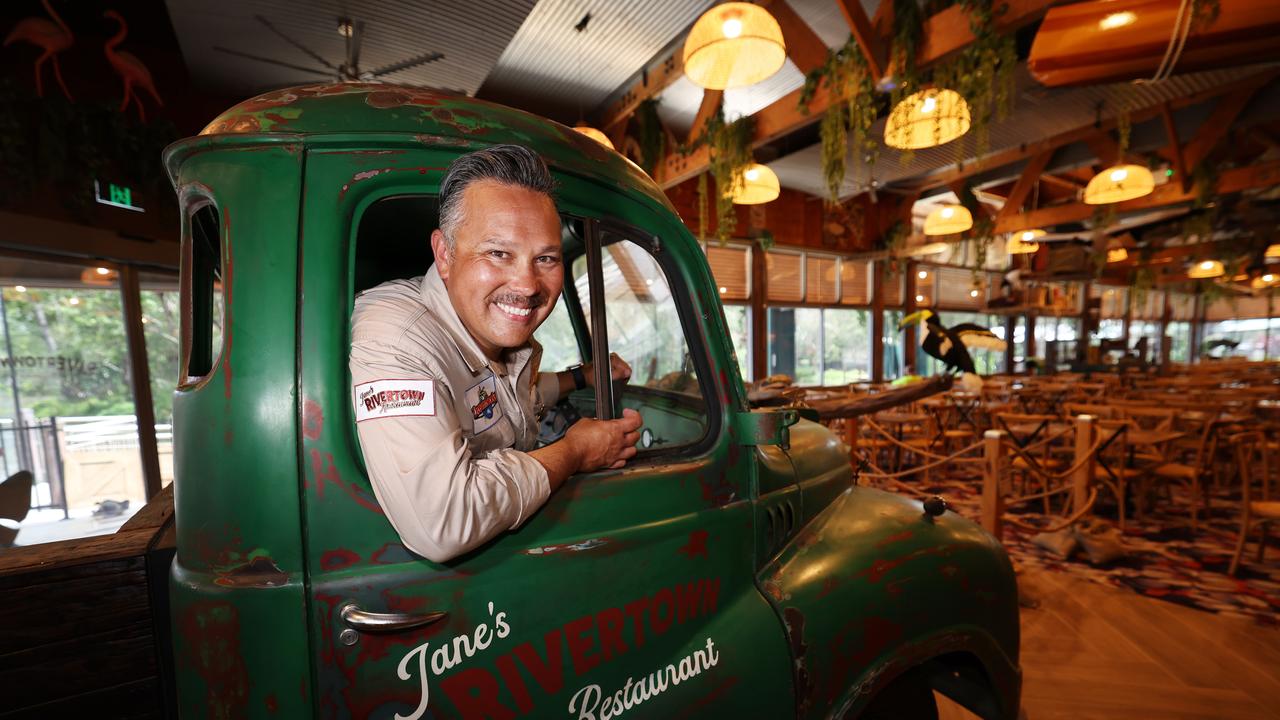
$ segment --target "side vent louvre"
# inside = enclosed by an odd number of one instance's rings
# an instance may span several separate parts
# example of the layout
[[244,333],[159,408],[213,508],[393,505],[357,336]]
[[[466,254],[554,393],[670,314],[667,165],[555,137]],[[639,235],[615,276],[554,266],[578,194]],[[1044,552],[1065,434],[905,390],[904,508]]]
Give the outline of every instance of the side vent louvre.
[[796,528],[797,516],[793,502],[789,499],[767,509],[766,544],[771,554],[782,546],[791,536]]

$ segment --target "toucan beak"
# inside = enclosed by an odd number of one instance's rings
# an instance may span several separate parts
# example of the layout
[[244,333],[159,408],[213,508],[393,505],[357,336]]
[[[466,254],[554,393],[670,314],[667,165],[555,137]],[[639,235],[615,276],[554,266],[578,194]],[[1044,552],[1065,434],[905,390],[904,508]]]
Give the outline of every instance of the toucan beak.
[[898,325],[898,330],[901,331],[912,325],[923,323],[928,318],[927,311],[922,310],[910,314],[902,318]]

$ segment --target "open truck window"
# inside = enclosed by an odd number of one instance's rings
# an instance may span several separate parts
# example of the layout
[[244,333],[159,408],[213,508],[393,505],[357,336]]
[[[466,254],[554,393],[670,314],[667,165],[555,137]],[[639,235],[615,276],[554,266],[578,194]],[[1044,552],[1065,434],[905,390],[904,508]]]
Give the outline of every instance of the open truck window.
[[185,372],[186,384],[192,384],[209,375],[222,348],[222,334],[224,309],[222,281],[223,277],[220,220],[216,207],[211,203],[204,203],[189,211],[186,228],[190,235],[186,246],[190,255],[183,264],[189,290],[186,310],[191,320],[187,327]]

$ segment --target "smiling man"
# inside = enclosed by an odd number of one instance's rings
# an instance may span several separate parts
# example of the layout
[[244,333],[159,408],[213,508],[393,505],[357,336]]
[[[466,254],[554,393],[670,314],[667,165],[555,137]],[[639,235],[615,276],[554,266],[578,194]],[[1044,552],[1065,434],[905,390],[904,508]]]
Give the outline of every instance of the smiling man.
[[[538,414],[568,391],[592,384],[590,368],[539,374],[541,348],[531,336],[553,310],[564,282],[559,218],[553,199],[554,183],[541,157],[524,147],[504,144],[464,155],[450,165],[440,187],[440,227],[430,235],[435,261],[423,277],[387,282],[357,296],[353,315],[350,363],[358,434],[375,494],[407,548],[433,561],[446,562],[523,523],[571,474],[621,466],[634,455],[641,419],[633,409],[614,421],[580,420],[558,442],[536,449]],[[613,355],[610,372],[615,381],[630,377],[630,367]]]

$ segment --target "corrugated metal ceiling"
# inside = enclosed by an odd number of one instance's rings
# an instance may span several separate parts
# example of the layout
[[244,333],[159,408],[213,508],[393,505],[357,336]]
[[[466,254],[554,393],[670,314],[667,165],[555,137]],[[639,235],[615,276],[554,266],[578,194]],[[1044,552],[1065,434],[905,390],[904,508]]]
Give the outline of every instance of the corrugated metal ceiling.
[[[540,0],[513,38],[480,89],[479,96],[525,109],[569,123],[588,113],[637,74],[653,57],[683,34],[713,2],[704,0]],[[592,16],[584,32],[574,28],[588,12]]]
[[337,31],[337,20],[341,15],[365,23],[360,60],[361,69],[372,70],[430,51],[443,52],[445,59],[386,76],[388,81],[431,86],[474,94],[533,8],[536,0],[405,0],[394,4],[369,0],[257,0],[253,3],[237,2],[208,3],[197,0],[165,0],[171,20],[192,79],[206,90],[245,96],[287,85],[323,81],[326,77],[222,53],[212,48],[220,46],[305,67],[324,68],[302,51],[288,44],[253,18],[261,15],[282,31],[336,66],[345,61],[345,39]]

